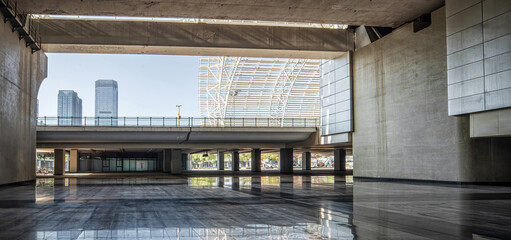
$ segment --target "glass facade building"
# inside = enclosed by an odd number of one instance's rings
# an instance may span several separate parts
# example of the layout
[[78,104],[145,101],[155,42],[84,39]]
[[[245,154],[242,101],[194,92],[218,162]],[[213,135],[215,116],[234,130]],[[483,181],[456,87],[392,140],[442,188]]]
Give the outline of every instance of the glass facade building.
[[141,172],[162,171],[162,160],[158,158],[158,154],[138,153],[133,153],[125,154],[117,152],[81,152],[79,157],[78,170],[80,172]]
[[103,126],[117,126],[118,108],[118,86],[117,81],[113,80],[97,80],[95,83],[95,109],[96,125]]
[[79,98],[77,93],[71,90],[59,90],[58,97],[58,122],[60,126],[80,126],[82,123],[82,99]]

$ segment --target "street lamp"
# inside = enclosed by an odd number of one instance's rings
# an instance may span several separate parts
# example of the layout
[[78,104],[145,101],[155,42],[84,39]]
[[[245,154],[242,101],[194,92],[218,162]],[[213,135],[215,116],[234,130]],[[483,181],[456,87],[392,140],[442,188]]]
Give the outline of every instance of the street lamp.
[[180,109],[182,105],[176,105],[177,109],[177,126],[181,125],[180,124],[180,117],[181,119],[180,113]]

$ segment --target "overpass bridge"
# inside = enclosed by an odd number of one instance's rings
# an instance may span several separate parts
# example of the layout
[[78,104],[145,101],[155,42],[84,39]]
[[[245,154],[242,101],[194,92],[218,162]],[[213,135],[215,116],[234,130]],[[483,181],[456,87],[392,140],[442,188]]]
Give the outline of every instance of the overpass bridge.
[[[188,154],[207,152],[219,153],[219,167],[224,161],[224,153],[229,152],[233,155],[233,165],[238,166],[234,171],[239,170],[239,152],[248,152],[252,154],[251,163],[252,171],[257,172],[261,171],[261,152],[280,152],[280,171],[284,173],[293,172],[293,153],[302,153],[304,170],[310,170],[311,151],[318,152],[338,152],[338,161],[345,160],[346,150],[337,149],[324,145],[320,145],[319,119],[311,118],[286,118],[282,119],[258,118],[192,118],[148,117],[126,117],[106,118],[86,117],[80,118],[60,117],[38,117],[37,122],[37,148],[48,149],[54,149],[55,155],[55,174],[64,173],[57,165],[62,165],[65,152],[70,152],[71,172],[76,172],[82,169],[94,169],[85,163],[78,168],[80,156],[98,155],[97,151],[103,153],[100,157],[104,165],[107,158],[125,159],[125,156],[132,156],[136,155],[141,158],[149,158],[158,156],[158,160],[154,160],[155,164],[161,162],[161,167],[154,167],[154,170],[161,170],[165,172],[178,173],[187,169]],[[106,171],[113,170],[109,166]],[[222,165],[218,170],[224,170]]]

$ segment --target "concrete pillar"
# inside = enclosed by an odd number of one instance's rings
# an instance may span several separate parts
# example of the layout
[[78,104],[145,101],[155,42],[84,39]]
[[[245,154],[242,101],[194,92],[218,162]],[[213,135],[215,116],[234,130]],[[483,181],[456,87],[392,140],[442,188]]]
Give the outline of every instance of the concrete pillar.
[[187,153],[187,159],[186,164],[187,162],[186,169],[187,170],[192,170],[192,160],[189,153],[188,155]]
[[158,153],[158,166],[157,170],[159,171],[163,171],[163,151],[162,151]]
[[261,172],[261,150],[259,149],[252,149],[251,154],[251,171],[254,172]]
[[54,149],[54,156],[55,154],[54,161],[54,175],[64,175],[65,171],[65,153],[64,149]]
[[239,171],[239,152],[237,151],[233,151],[232,154],[232,170],[235,171]]
[[338,172],[342,172],[346,171],[346,150],[344,149],[335,149],[334,152],[334,171]]
[[225,158],[224,156],[224,152],[222,152],[218,151],[217,156],[217,164],[218,170],[224,170],[225,163],[224,158]]
[[280,172],[283,173],[293,173],[293,149],[291,148],[281,148],[280,151],[280,160],[279,158],[280,166]]
[[311,170],[311,152],[303,152],[302,155],[302,170]]
[[172,149],[171,154],[171,159],[170,164],[171,162],[171,166],[170,170],[171,174],[181,174],[182,170],[182,150],[180,149]]
[[69,166],[69,171],[70,173],[74,173],[78,172],[78,158],[79,160],[78,150],[72,150],[70,151]]
[[170,173],[171,171],[171,161],[172,155],[171,157],[172,151],[171,149],[164,149],[163,152],[163,171],[164,172]]

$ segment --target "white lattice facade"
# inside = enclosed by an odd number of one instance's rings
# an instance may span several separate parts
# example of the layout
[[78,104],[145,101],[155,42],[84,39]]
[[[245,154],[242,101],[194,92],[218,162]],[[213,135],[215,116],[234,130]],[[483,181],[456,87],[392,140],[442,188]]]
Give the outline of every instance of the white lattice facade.
[[234,57],[204,57],[200,59],[199,78],[199,103],[202,117],[219,118],[270,118],[274,119],[291,118],[320,118],[320,101],[319,92],[320,72],[319,68],[320,60],[302,59],[278,59]]

